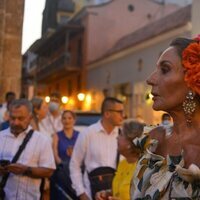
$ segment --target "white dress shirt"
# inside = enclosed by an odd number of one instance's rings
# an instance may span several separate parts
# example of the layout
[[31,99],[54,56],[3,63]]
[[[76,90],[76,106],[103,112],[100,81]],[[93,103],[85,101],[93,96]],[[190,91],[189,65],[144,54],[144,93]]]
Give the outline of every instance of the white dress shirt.
[[[55,163],[52,149],[51,144],[48,138],[44,135],[39,132],[35,131],[34,132],[28,143],[20,156],[17,162],[31,167],[44,167],[46,168],[55,169]],[[41,179],[33,178],[26,176],[21,175],[17,175],[10,173],[8,180],[4,189],[6,193],[6,200],[40,200],[40,189]],[[30,126],[26,131],[22,133],[17,137],[16,137],[10,132],[10,128],[0,132],[0,159],[12,160],[22,142],[30,128]]]
[[55,118],[49,113],[48,114],[40,123],[39,121],[39,128],[40,132],[44,133],[45,134],[50,138],[52,138],[53,135],[58,132],[62,130],[63,130],[63,126],[61,120],[61,114],[59,115]]
[[[117,142],[118,128],[115,128],[109,135],[105,130],[102,125],[100,121],[84,129],[82,133],[80,133],[75,145],[70,163],[70,174],[73,186],[78,196],[84,192],[91,198],[90,184],[88,178],[87,173],[91,172],[94,169],[98,167],[107,166],[116,169],[117,147]],[[85,167],[84,178],[81,172],[80,166],[84,161]]]

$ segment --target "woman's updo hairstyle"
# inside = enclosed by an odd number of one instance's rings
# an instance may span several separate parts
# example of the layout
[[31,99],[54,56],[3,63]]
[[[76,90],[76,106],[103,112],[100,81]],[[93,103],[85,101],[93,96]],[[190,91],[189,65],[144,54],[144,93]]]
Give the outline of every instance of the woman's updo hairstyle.
[[144,127],[144,123],[139,122],[133,119],[127,119],[125,120],[124,121],[122,127],[123,133],[126,137],[132,141],[134,138],[139,137],[142,135]]
[[170,43],[170,47],[171,46],[175,47],[180,58],[182,58],[182,54],[185,48],[190,44],[196,41],[194,41],[194,40],[186,38],[177,38],[171,41],[173,42]]

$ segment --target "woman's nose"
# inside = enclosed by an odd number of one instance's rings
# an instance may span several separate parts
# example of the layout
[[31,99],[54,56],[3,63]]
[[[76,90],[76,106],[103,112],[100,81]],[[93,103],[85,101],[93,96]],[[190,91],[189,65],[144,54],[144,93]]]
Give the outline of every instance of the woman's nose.
[[147,78],[146,83],[149,85],[154,85],[156,82],[156,72],[154,72]]

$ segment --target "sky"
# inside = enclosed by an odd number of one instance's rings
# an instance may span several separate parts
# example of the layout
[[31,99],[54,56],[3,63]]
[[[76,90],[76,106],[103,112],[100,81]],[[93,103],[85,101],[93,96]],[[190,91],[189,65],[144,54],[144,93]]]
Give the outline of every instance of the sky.
[[25,0],[24,18],[23,27],[22,46],[22,54],[26,52],[26,50],[30,47],[33,42],[41,37],[42,16],[42,14],[45,4],[45,0]]

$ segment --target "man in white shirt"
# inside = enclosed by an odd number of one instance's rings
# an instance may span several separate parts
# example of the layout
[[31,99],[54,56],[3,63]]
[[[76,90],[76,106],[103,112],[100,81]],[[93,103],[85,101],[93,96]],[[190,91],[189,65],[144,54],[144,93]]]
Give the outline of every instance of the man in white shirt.
[[[95,169],[99,167],[110,167],[116,170],[117,158],[117,141],[116,139],[118,135],[118,130],[117,126],[120,126],[123,120],[124,116],[124,107],[122,102],[115,98],[109,97],[103,101],[101,111],[102,115],[102,119],[98,122],[92,125],[87,128],[81,133],[80,133],[75,145],[70,163],[70,174],[73,186],[77,194],[81,200],[88,200],[92,199],[90,184],[88,177],[88,173]],[[84,163],[85,170],[83,176],[81,169],[82,163]]]
[[[25,147],[16,163],[5,165],[7,166],[0,166],[0,176],[2,176],[9,172],[9,176],[4,189],[6,197],[5,199],[14,200],[39,200],[41,195],[40,192],[41,179],[51,176],[55,168],[55,163],[54,159],[51,145],[49,139],[44,135],[36,131],[34,131],[32,136]],[[10,128],[0,132],[0,160],[6,160],[11,161],[15,155],[27,134],[31,128],[29,125],[32,117],[32,104],[28,100],[24,99],[20,99],[13,101],[9,108]]]

